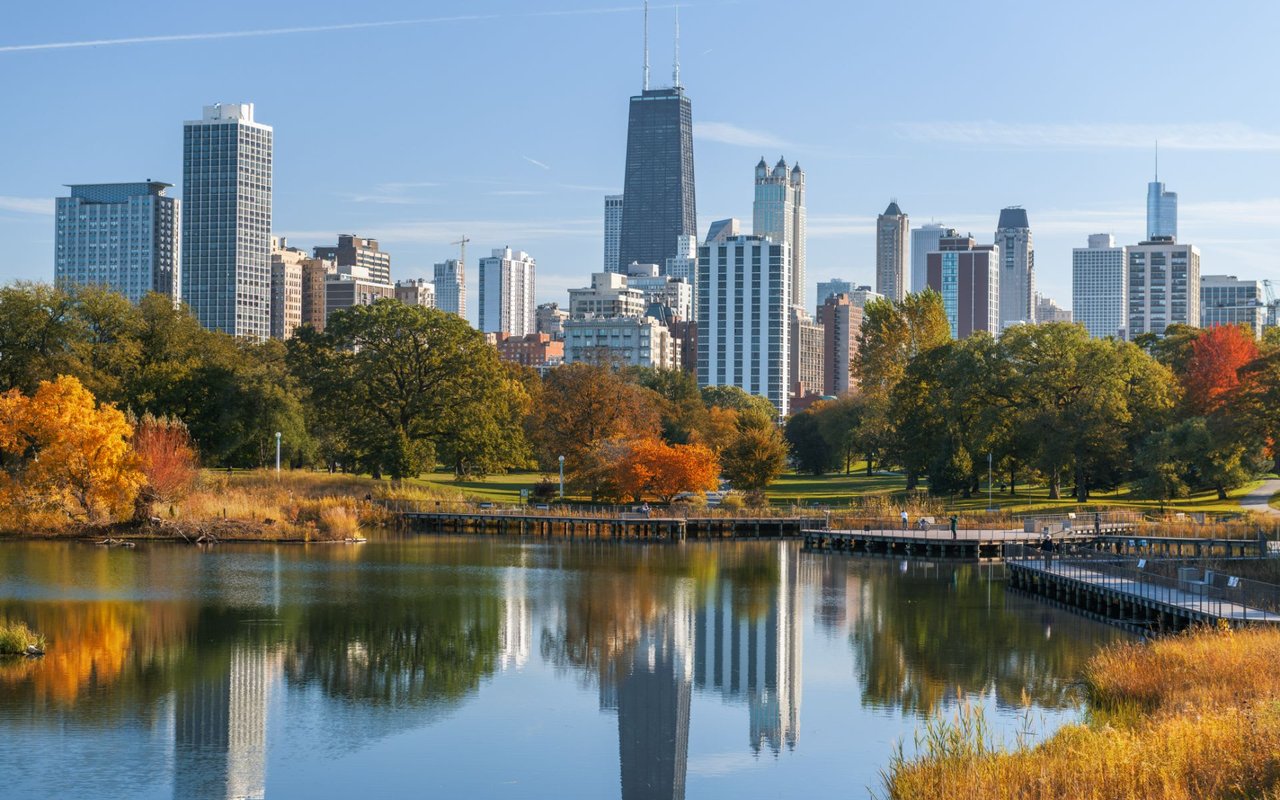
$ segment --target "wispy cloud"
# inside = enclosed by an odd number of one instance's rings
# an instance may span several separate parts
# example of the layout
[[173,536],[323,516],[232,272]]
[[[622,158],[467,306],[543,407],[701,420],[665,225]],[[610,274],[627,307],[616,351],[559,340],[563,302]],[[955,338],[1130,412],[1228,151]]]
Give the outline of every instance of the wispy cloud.
[[693,756],[688,757],[687,771],[691,774],[701,777],[719,777],[740,772],[744,770],[760,766],[760,758],[748,753],[730,752],[728,753],[716,753]]
[[522,154],[521,158],[530,163],[544,170],[549,170],[552,168],[543,162]]
[[694,124],[693,133],[694,137],[703,140],[744,147],[784,148],[788,145],[784,140],[767,132],[751,130],[728,122],[700,122]]
[[429,181],[420,182],[390,182],[378,184],[368,191],[360,193],[341,193],[340,195],[353,202],[360,203],[397,205],[417,205],[429,202],[428,199],[413,193],[418,189],[442,187],[441,183]]
[[1280,132],[1261,130],[1241,123],[1171,124],[1068,123],[1064,124],[1008,123],[989,121],[937,122],[905,123],[896,126],[903,135],[912,140],[978,146],[1015,147],[1033,149],[1083,149],[1152,148],[1157,139],[1161,149],[1220,151],[1280,151]]
[[[360,230],[362,234],[387,243],[389,249],[397,242],[419,244],[444,245],[459,238],[462,233],[478,241],[506,243],[514,247],[524,246],[528,242],[570,238],[599,237],[599,219],[587,219],[507,220],[489,219],[405,221],[374,224]],[[281,234],[297,240],[326,241],[334,237],[334,231],[300,230],[286,230]]]
[[28,198],[8,196],[0,196],[0,210],[39,215],[52,215],[54,211],[54,201],[49,198]]
[[513,189],[509,190],[497,190],[487,193],[492,196],[538,196],[547,194],[546,191],[526,189]]

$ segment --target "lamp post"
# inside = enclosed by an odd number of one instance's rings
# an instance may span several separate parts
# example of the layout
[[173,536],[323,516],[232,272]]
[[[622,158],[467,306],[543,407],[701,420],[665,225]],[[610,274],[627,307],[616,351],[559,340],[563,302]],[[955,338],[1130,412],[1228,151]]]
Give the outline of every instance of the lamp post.
[[558,458],[559,466],[559,499],[564,500],[564,470],[565,456],[561,454]]
[[988,457],[988,490],[989,500],[987,510],[989,512],[993,510],[992,491],[992,454],[989,450]]
[[275,469],[278,478],[280,474],[281,464],[281,442],[282,434],[278,430],[275,434],[276,444]]

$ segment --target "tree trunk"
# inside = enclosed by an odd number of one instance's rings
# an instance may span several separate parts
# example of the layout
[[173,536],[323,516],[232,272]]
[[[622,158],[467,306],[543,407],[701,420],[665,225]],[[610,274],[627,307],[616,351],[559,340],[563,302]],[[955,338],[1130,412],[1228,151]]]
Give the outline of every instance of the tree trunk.
[[1218,485],[1216,488],[1219,500],[1227,500],[1228,496],[1227,492],[1224,486]]
[[1016,495],[1016,471],[1014,467],[1010,465],[1009,472],[1009,490],[1011,497]]
[[1049,482],[1049,490],[1048,499],[1060,499],[1060,477],[1057,470],[1055,469],[1051,471]]
[[872,455],[868,452],[866,459],[866,476],[871,477],[873,473],[873,464]]
[[911,491],[917,488],[919,478],[915,469],[908,469],[906,472],[906,490]]

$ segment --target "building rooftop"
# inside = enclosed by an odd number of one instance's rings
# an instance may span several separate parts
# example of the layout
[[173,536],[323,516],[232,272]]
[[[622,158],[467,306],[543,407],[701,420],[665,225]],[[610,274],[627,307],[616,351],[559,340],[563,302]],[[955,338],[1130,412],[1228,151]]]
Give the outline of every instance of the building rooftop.
[[998,229],[1021,228],[1030,228],[1026,210],[1017,206],[1005,208],[1001,210],[997,227]]

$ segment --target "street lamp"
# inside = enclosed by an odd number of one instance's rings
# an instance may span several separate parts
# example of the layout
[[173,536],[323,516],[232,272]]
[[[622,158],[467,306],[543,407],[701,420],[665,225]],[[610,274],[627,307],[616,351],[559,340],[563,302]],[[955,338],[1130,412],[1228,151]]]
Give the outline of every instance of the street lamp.
[[989,450],[988,457],[988,490],[989,500],[987,510],[989,512],[993,511],[992,494],[992,454]]
[[275,433],[276,445],[275,469],[278,478],[280,474],[281,464],[281,440],[282,434],[278,431]]
[[559,466],[559,496],[560,500],[564,500],[564,470],[565,456],[561,454],[558,458]]

